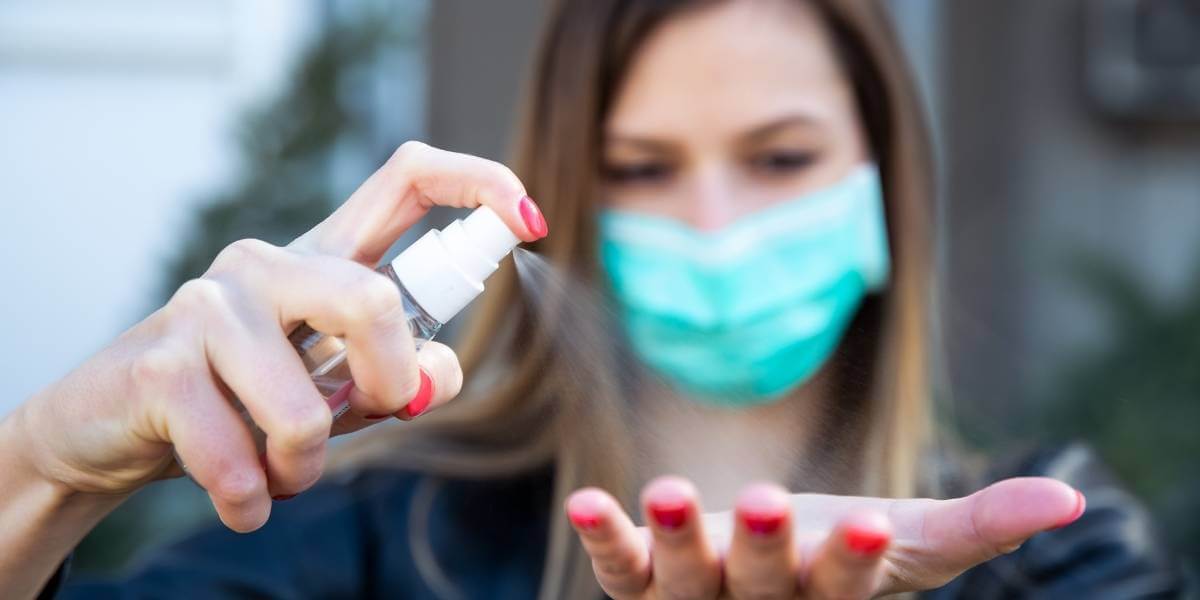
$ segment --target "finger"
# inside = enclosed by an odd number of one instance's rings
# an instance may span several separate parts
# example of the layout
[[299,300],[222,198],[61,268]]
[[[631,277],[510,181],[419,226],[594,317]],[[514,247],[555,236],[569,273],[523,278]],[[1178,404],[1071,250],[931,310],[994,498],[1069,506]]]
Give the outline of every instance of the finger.
[[196,483],[206,490],[222,522],[229,528],[239,532],[252,531],[262,526],[269,516],[271,505],[266,478],[258,458],[254,442],[244,421],[210,377],[203,365],[190,366],[180,365],[166,354],[149,353],[141,358],[134,373],[141,385],[152,387],[169,381],[169,387],[161,386],[156,392],[164,399],[165,413],[161,421],[167,425],[164,439],[170,439],[182,467]]
[[998,482],[965,498],[914,505],[902,505],[895,513],[910,519],[920,519],[926,552],[938,558],[929,561],[942,566],[951,577],[965,569],[1003,553],[1011,552],[1036,533],[1070,524],[1081,516],[1087,504],[1082,494],[1066,484],[1049,478],[1017,478]]
[[[333,426],[333,436],[355,431],[393,417],[403,420],[409,420],[428,413],[454,399],[460,393],[463,382],[463,373],[456,355],[450,347],[436,342],[426,342],[417,356],[420,369],[421,384],[414,398],[403,408],[394,414],[382,413],[364,414],[352,412],[337,420]],[[352,406],[361,402],[357,398],[358,390],[352,389],[349,395]]]
[[437,149],[419,142],[408,142],[401,146],[386,164],[373,174],[344,204],[325,220],[293,243],[294,247],[351,259],[373,267],[392,244],[434,205],[472,208],[482,204],[491,207],[520,239],[531,242],[547,234],[546,221],[537,207],[527,196],[523,185],[513,172],[500,163],[474,156]]
[[445,404],[458,395],[462,388],[463,376],[461,366],[454,351],[446,345],[434,342],[426,342],[417,356],[421,374],[421,385],[416,396],[396,416],[404,420],[415,418]]
[[691,483],[678,477],[663,477],[648,483],[642,494],[643,510],[653,538],[652,555],[652,577],[655,590],[662,598],[715,598],[720,590],[721,574],[718,556],[706,536],[700,513],[697,494]]
[[211,368],[245,408],[255,423],[266,435],[266,461],[271,493],[276,496],[290,496],[310,487],[319,477],[323,467],[326,440],[329,436],[331,413],[324,399],[320,396],[294,350],[284,337],[273,317],[232,299],[233,292],[220,283],[206,278],[186,283],[177,294],[181,299],[175,303],[195,315],[203,315],[203,336],[206,357]]
[[592,559],[593,568],[598,581],[606,593],[616,599],[641,597],[649,587],[651,574],[650,555],[645,537],[638,531],[628,516],[611,496],[599,489],[587,488],[574,493],[566,500],[566,509],[568,517],[578,534],[584,548]]
[[773,484],[756,484],[743,491],[737,502],[735,510],[735,527],[731,546],[725,561],[726,586],[735,598],[792,598],[795,594],[799,564],[792,537],[792,524],[787,491]]
[[[245,240],[229,245],[218,257],[204,277],[226,282],[244,297],[243,303],[271,312],[277,329],[290,330],[302,322],[315,330],[344,342],[345,366],[333,373],[335,381],[353,378],[355,383],[351,401],[352,408],[360,414],[391,414],[397,412],[416,396],[420,386],[415,345],[401,295],[394,283],[385,276],[348,260],[318,255],[309,256],[254,240]],[[333,355],[333,348],[314,352]],[[338,340],[329,341],[340,348]]]
[[884,577],[884,566],[883,557],[892,539],[892,527],[886,517],[876,511],[862,511],[844,517],[821,545],[807,570],[805,581],[806,597],[817,599],[864,599],[874,597]]

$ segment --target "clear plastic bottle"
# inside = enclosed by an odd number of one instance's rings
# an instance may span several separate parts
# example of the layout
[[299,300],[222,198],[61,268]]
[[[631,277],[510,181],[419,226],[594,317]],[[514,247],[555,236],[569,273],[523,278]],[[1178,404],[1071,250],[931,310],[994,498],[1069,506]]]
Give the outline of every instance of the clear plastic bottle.
[[[484,290],[483,282],[498,268],[498,263],[521,242],[489,207],[479,207],[464,219],[455,221],[441,230],[430,230],[390,262],[377,270],[394,282],[401,296],[412,335],[419,351],[422,344],[435,336],[443,324],[458,313]],[[302,323],[289,337],[320,393],[324,396],[336,419],[349,409],[348,395],[352,387],[351,375],[346,359],[346,346],[340,338],[321,333]],[[264,441],[262,432],[252,427],[261,452]]]
[[[346,358],[346,346],[340,338],[316,331],[306,324],[302,324],[289,335],[289,341],[299,354],[317,389],[326,400],[333,412],[333,418],[337,419],[350,408],[347,399],[351,386],[352,378]],[[418,351],[425,341],[432,340],[443,324],[433,317],[415,300],[399,278],[391,264],[387,264],[377,270],[395,283],[401,296],[405,314]]]

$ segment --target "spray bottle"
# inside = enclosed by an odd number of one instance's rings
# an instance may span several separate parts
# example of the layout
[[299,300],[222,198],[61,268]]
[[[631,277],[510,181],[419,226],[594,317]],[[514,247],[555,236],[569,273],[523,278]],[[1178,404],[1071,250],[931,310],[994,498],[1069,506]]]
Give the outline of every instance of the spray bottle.
[[[395,284],[401,296],[406,317],[418,350],[424,342],[432,339],[443,325],[463,309],[485,289],[483,283],[498,267],[498,263],[521,242],[491,208],[482,205],[464,219],[456,220],[442,230],[432,229],[378,270]],[[351,375],[346,360],[346,347],[341,339],[318,332],[304,323],[288,337],[318,389],[329,405],[336,420],[349,409],[348,395],[352,387]]]

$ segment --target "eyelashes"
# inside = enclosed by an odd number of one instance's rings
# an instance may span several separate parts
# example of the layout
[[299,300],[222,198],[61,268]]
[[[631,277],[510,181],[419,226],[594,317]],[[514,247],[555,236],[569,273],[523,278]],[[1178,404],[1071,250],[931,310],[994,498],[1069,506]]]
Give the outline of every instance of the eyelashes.
[[[775,178],[786,177],[798,174],[818,163],[819,156],[816,152],[802,151],[769,151],[750,155],[744,158],[741,166],[756,177]],[[657,160],[623,162],[613,161],[604,165],[602,169],[602,177],[612,184],[619,185],[657,184],[669,182],[679,172],[679,167],[673,162]]]
[[790,174],[808,168],[816,162],[817,158],[816,153],[788,151],[786,152],[768,152],[752,157],[750,163],[754,169],[767,174]]
[[666,181],[674,174],[675,168],[669,163],[649,162],[640,162],[606,165],[603,170],[603,177],[612,183],[621,184],[644,183]]

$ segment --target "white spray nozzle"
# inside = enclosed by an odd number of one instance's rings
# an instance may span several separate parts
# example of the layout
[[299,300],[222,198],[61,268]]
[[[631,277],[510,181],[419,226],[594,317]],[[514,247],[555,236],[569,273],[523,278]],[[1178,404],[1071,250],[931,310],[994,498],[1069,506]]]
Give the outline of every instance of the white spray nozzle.
[[407,290],[428,314],[443,324],[460,311],[484,290],[483,283],[498,267],[498,263],[521,242],[492,209],[482,205],[464,219],[455,221],[441,230],[431,230],[402,252],[391,263],[397,276]]

